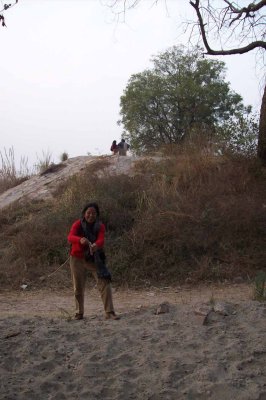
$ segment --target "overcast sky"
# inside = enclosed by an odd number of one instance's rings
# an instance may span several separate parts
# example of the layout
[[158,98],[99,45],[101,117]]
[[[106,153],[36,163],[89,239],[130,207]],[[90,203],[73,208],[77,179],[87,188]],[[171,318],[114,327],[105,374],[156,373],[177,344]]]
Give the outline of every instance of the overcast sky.
[[[187,44],[189,38],[182,33],[181,22],[195,16],[188,0],[168,0],[166,4],[163,0],[152,6],[155,0],[143,0],[137,8],[126,12],[125,23],[117,23],[111,10],[105,6],[107,0],[19,0],[18,4],[5,13],[7,28],[0,27],[0,110],[1,114],[0,129],[0,152],[13,147],[17,163],[23,156],[28,158],[30,166],[46,152],[52,153],[52,161],[58,162],[61,154],[66,151],[71,157],[88,154],[111,154],[109,149],[113,139],[120,140],[122,128],[117,125],[120,98],[130,76],[151,66],[150,57],[174,45]],[[256,66],[256,52],[245,55],[220,58],[226,63],[228,69],[226,78],[231,84],[231,88],[242,96],[246,105],[250,104],[259,109],[261,101],[261,72]]]

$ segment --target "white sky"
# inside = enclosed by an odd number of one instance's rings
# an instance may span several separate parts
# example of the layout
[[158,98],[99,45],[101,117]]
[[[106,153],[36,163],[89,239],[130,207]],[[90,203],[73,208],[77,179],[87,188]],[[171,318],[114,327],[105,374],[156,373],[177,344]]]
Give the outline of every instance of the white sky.
[[[131,75],[151,66],[150,57],[174,45],[187,44],[188,38],[182,33],[181,22],[195,16],[188,0],[167,0],[167,9],[163,0],[153,7],[154,0],[143,0],[137,8],[126,12],[126,22],[117,24],[111,11],[99,0],[19,0],[18,4],[5,13],[7,28],[0,27],[0,152],[13,147],[17,163],[23,157],[27,157],[29,166],[33,164],[45,153],[51,152],[53,162],[58,162],[61,154],[66,151],[71,157],[88,154],[111,154],[109,149],[113,139],[120,140],[123,127],[118,127],[120,97]],[[226,63],[228,70],[226,80],[231,83],[231,88],[242,96],[246,105],[251,104],[258,110],[261,100],[261,72],[256,69],[256,52],[245,55],[220,58]]]

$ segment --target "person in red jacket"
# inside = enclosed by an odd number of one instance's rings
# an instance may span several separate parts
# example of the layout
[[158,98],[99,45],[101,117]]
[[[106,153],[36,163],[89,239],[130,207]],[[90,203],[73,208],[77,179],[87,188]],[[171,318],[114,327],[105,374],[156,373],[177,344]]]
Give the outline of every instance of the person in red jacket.
[[94,277],[103,302],[106,319],[119,319],[114,310],[112,297],[111,276],[105,264],[105,255],[103,250],[105,231],[105,225],[99,221],[99,208],[97,204],[93,202],[85,205],[82,211],[82,217],[74,222],[71,228],[68,236],[68,240],[71,244],[70,259],[70,265],[74,291],[76,310],[75,319],[83,319],[84,311],[84,301],[85,287],[87,271],[90,271]]
[[110,150],[111,151],[112,151],[114,155],[118,153],[119,149],[118,145],[117,144],[116,140],[113,140]]

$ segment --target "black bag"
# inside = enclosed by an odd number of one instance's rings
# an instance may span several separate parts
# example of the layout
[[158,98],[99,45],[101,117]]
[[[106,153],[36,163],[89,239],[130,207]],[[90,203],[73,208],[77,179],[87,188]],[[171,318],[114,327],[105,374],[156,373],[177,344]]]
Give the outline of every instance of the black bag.
[[94,253],[94,261],[96,266],[98,278],[107,280],[111,282],[112,279],[111,274],[107,267],[105,262],[106,258],[104,251],[98,250]]
[[[96,267],[97,273],[98,278],[103,279],[107,279],[105,280],[111,281],[111,274],[108,269],[106,265],[106,257],[104,252],[103,249],[96,250],[93,254],[90,253],[90,249],[89,248],[84,251],[84,256],[86,261],[95,263]],[[89,229],[84,219],[82,219],[81,222],[81,226],[85,237],[92,243],[94,243],[98,235],[98,234],[100,227],[100,222],[97,220],[93,225],[93,226],[92,230]]]
[[105,254],[103,250],[98,250],[92,255],[91,256],[90,251],[89,249],[85,251],[84,256],[85,254],[85,259],[87,262],[91,262],[95,263],[98,278],[103,279],[105,279],[111,282],[112,279],[111,274],[106,265],[106,258]]

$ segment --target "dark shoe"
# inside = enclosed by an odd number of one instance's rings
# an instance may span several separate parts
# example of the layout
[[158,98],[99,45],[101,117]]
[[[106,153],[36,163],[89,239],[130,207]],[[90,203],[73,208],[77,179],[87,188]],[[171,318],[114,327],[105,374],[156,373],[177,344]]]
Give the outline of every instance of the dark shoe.
[[106,319],[119,320],[120,320],[120,317],[115,314],[115,312],[106,312],[105,317]]
[[77,320],[82,320],[83,318],[83,314],[76,313],[74,318]]

